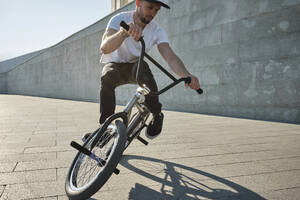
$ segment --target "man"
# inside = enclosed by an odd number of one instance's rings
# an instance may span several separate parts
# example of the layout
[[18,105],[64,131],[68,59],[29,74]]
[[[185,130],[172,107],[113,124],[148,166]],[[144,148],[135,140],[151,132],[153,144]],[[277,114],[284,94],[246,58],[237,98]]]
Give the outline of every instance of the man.
[[[100,99],[100,124],[104,123],[107,118],[114,113],[115,107],[115,87],[129,83],[137,83],[135,79],[138,58],[142,47],[138,41],[142,35],[146,45],[146,52],[148,52],[152,46],[157,45],[159,52],[166,61],[172,70],[180,77],[191,77],[191,83],[185,86],[196,90],[200,88],[199,82],[197,78],[188,72],[183,63],[175,54],[169,45],[167,36],[165,32],[153,19],[162,6],[166,8],[170,9],[164,0],[136,0],[136,9],[132,11],[120,13],[111,18],[102,39],[101,48],[102,53],[101,62],[106,64],[103,69],[101,78]],[[159,135],[161,131],[163,122],[163,115],[161,112],[161,106],[158,97],[146,96],[146,103],[154,117],[148,127],[146,132],[146,136],[151,139]],[[141,67],[142,72],[141,83],[146,85],[152,91],[157,91],[158,89],[155,81],[147,63],[144,62]],[[125,21],[130,27],[128,31],[120,27],[120,21]]]

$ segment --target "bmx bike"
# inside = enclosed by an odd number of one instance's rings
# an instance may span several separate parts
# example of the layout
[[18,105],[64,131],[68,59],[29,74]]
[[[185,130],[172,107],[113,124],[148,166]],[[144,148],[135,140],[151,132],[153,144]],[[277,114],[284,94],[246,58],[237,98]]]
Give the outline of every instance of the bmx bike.
[[[79,151],[75,157],[69,169],[65,183],[65,191],[70,200],[82,200],[88,198],[94,194],[103,186],[113,173],[118,174],[121,172],[116,168],[119,162],[125,149],[129,146],[134,139],[136,139],[146,145],[149,143],[140,136],[141,131],[147,126],[147,120],[150,114],[150,111],[145,104],[145,95],[159,95],[165,92],[181,82],[184,82],[188,84],[192,81],[190,77],[177,79],[167,71],[151,57],[145,52],[145,42],[141,36],[140,41],[142,46],[137,68],[136,79],[139,84],[139,79],[140,65],[146,57],[171,79],[174,82],[157,92],[151,92],[144,84],[137,88],[136,92],[125,107],[123,111],[112,115],[95,131],[87,139],[82,146],[74,141],[71,142],[71,146]],[[128,31],[129,26],[123,21],[119,24]],[[200,94],[204,92],[200,89],[196,91]]]

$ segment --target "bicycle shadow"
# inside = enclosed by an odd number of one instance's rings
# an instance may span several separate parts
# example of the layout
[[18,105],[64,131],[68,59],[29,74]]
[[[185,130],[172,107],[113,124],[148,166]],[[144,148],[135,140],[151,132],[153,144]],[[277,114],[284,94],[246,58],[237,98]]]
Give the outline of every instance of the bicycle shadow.
[[[140,183],[136,183],[129,193],[129,199],[132,200],[141,200],[139,199],[148,200],[159,199],[163,200],[180,199],[185,200],[208,199],[245,199],[266,200],[256,193],[242,186],[228,180],[200,170],[179,164],[161,160],[153,158],[134,155],[124,155],[120,163],[124,167],[149,179],[158,183],[159,183],[160,187],[154,186],[150,188]],[[148,172],[154,165],[154,167],[164,168],[159,172]],[[144,170],[135,166],[130,163],[141,165],[141,162]]]

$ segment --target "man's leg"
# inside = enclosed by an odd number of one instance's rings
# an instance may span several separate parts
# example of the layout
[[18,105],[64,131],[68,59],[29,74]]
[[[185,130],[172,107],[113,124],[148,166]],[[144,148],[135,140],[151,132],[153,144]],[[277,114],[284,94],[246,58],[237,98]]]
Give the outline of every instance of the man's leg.
[[133,64],[127,63],[110,63],[106,65],[105,65],[103,69],[101,77],[100,98],[100,118],[99,120],[100,124],[104,123],[106,119],[114,113],[116,105],[115,88],[118,86],[128,83],[129,76],[131,75],[131,65]]
[[[124,84],[128,83],[129,78],[131,75],[131,69],[133,64],[129,63],[130,64],[122,63],[109,63],[104,66],[104,67],[102,71],[101,79],[100,94],[100,116],[99,123],[102,124],[104,123],[106,119],[114,113],[116,105],[115,90],[116,87],[121,85]],[[88,133],[83,136],[82,140],[84,143],[87,139],[91,134],[92,133]]]
[[[115,89],[116,87],[124,84],[129,83],[130,78],[133,64],[131,63],[109,63],[104,66],[104,67],[102,71],[101,79],[100,94],[100,114],[99,123],[102,124],[104,123],[106,119],[114,113],[116,105]],[[81,138],[84,143],[87,139],[91,134],[92,133],[87,133]]]

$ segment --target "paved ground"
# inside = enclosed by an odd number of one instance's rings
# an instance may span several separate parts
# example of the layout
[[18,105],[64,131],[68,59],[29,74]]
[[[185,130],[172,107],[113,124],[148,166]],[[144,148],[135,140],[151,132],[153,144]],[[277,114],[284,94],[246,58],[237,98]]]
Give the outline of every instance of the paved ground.
[[[137,141],[125,152],[125,156],[118,167],[121,171],[120,175],[113,175],[106,185],[90,199],[108,199],[119,200],[128,199],[132,200],[203,199],[300,199],[300,125],[220,117],[165,111],[165,122],[163,134],[146,146]],[[64,190],[64,182],[66,173],[75,153],[69,146],[71,140],[79,140],[82,133],[93,130],[97,126],[98,110],[98,105],[94,103],[21,96],[0,95],[0,200],[36,199],[55,200],[67,199]]]

